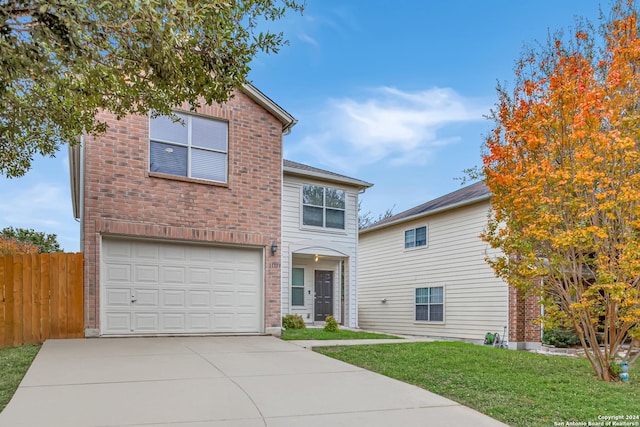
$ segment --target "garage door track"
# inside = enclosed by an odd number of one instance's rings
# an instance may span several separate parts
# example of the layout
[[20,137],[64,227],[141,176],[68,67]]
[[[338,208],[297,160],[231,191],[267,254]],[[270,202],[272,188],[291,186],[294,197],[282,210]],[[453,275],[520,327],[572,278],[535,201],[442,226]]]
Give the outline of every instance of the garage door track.
[[245,427],[342,426],[501,426],[505,425],[475,411],[424,390],[321,355],[275,338],[263,336],[235,337],[117,338],[65,340],[49,340],[43,346],[12,400],[0,416],[0,426],[58,427],[123,426]]

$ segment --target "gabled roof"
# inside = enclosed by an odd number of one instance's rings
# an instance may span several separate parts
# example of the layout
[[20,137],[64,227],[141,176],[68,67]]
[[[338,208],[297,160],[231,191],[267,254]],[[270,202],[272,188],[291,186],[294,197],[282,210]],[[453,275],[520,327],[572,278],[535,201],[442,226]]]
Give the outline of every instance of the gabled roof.
[[283,173],[286,175],[294,175],[319,179],[336,183],[357,187],[362,190],[372,187],[373,184],[361,180],[314,167],[307,165],[284,159],[283,162]]
[[245,83],[240,88],[241,91],[255,102],[260,105],[281,121],[283,134],[289,133],[291,128],[297,123],[296,119],[263,93],[250,83]]
[[415,207],[397,214],[378,222],[367,228],[360,230],[361,234],[400,223],[405,222],[424,217],[445,211],[480,202],[480,201],[489,200],[491,196],[490,192],[483,182],[478,182]]

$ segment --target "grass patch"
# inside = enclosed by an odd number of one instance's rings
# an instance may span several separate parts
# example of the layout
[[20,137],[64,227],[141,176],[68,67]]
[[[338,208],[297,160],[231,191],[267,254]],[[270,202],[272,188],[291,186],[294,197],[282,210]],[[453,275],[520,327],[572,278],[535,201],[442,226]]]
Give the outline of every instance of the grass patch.
[[423,388],[468,406],[512,426],[553,426],[555,422],[597,422],[599,415],[640,416],[640,369],[636,366],[630,370],[630,383],[605,383],[596,378],[587,359],[549,356],[526,352],[512,351],[456,342],[433,342],[314,348],[314,351]]
[[0,412],[2,412],[11,399],[21,381],[39,350],[41,346],[36,344],[17,347],[9,347],[0,349]]
[[402,339],[399,337],[395,336],[362,331],[354,331],[342,329],[335,332],[329,332],[316,328],[309,328],[305,329],[289,329],[283,330],[281,339],[286,340],[336,340],[359,339]]

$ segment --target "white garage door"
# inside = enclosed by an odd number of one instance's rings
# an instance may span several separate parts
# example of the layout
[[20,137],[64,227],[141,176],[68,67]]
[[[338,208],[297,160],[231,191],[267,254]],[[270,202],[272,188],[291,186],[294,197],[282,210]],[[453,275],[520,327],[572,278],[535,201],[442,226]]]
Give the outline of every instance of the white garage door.
[[105,335],[140,334],[221,333],[240,333],[261,332],[262,306],[262,250],[248,249],[103,238],[101,269],[101,332]]

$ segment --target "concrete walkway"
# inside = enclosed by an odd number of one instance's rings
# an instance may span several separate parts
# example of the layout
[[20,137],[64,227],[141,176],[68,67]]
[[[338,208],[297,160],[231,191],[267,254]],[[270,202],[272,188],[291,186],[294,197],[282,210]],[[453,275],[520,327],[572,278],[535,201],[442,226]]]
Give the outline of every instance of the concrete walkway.
[[266,336],[237,337],[127,338],[72,340],[49,340],[43,346],[12,400],[0,416],[0,426],[59,427],[123,426],[246,427],[395,426],[505,426],[495,420],[454,402],[424,390],[315,353],[297,345]]
[[340,340],[295,340],[287,341],[304,348],[311,349],[315,347],[355,345],[387,344],[400,344],[410,342],[433,342],[434,339],[426,337],[415,336],[397,335],[400,339],[362,339]]

